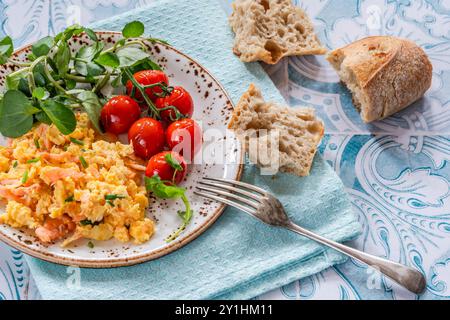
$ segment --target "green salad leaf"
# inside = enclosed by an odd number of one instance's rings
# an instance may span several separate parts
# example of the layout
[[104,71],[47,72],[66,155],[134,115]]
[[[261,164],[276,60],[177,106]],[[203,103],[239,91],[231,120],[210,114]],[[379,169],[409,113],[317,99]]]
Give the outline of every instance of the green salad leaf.
[[145,28],[142,22],[136,21],[134,21],[127,24],[126,24],[122,31],[123,36],[126,38],[136,38],[141,36],[144,32]]
[[0,64],[5,64],[12,54],[14,49],[13,43],[11,37],[7,36],[6,37],[0,40]]
[[[147,69],[161,70],[160,66],[151,60],[146,41],[164,42],[154,38],[141,38],[145,30],[144,25],[138,21],[132,21],[123,28],[121,37],[111,46],[105,47],[105,41],[100,40],[95,31],[89,28],[78,25],[69,26],[54,37],[45,37],[32,44],[27,62],[9,60],[14,50],[13,41],[8,36],[0,40],[0,65],[10,62],[20,67],[5,77],[5,92],[0,101],[0,132],[9,137],[18,137],[28,132],[35,122],[53,124],[64,134],[70,134],[76,127],[76,118],[73,110],[80,107],[85,110],[96,129],[101,133],[100,115],[102,106],[110,97],[112,90],[101,90],[108,85],[115,87],[125,83],[136,72]],[[89,39],[89,43],[73,53],[70,46],[72,39],[77,42],[77,37],[84,33]],[[164,188],[164,183],[155,188],[155,192],[164,195],[180,196],[180,189]],[[144,99],[156,118],[160,118],[160,113],[144,93]],[[135,84],[143,93],[145,87]],[[177,166],[173,160],[172,165]]]
[[75,115],[73,111],[62,104],[54,100],[45,100],[41,105],[42,109],[47,116],[58,129],[62,134],[67,135],[71,133],[75,130],[76,124],[76,119]]
[[70,58],[71,60],[71,54],[69,46],[65,43],[64,43],[59,46],[54,59],[58,72],[59,75],[65,75],[67,72],[69,68]]
[[88,76],[88,63],[92,63],[93,60],[99,56],[104,47],[104,43],[98,42],[93,45],[89,46],[83,46],[78,52],[75,57],[76,59],[74,67],[77,72],[84,76]]
[[[156,70],[163,71],[161,67],[155,62],[148,57],[140,61],[131,67],[129,68],[132,74],[144,70]],[[123,85],[125,85],[129,79],[127,75],[126,74],[122,74],[121,81]]]
[[0,131],[4,136],[12,138],[20,137],[32,129],[33,122],[33,115],[39,111],[39,109],[35,108],[25,94],[16,90],[10,90],[5,93],[1,102],[0,111]]
[[30,89],[28,81],[28,79],[22,78],[20,78],[19,81],[17,88],[17,90],[21,91],[23,93],[28,97],[31,95]]
[[96,42],[98,41],[98,38],[94,30],[85,27],[84,30],[84,31],[90,39]]
[[33,73],[34,80],[36,84],[36,85],[44,87],[47,83],[47,81],[44,75],[40,72],[35,70]]
[[56,43],[60,42],[58,41],[65,42],[72,37],[81,34],[84,30],[85,29],[81,26],[77,24],[76,24],[66,28],[65,30],[57,34],[54,39],[55,43]]
[[52,122],[51,120],[44,111],[41,111],[35,114],[35,116],[36,120],[42,123],[44,123],[51,126]]
[[119,59],[121,68],[126,67],[130,67],[135,65],[148,58],[149,54],[143,51],[139,48],[133,47],[125,47],[119,50],[118,50],[116,54]]
[[95,127],[98,132],[104,132],[100,126],[100,117],[102,106],[98,97],[94,92],[88,91],[83,91],[78,95],[78,99],[80,100],[82,105],[94,127]]
[[33,97],[39,100],[44,100],[48,98],[49,97],[49,93],[45,89],[41,87],[38,87],[33,90],[32,95]]
[[6,88],[9,90],[16,90],[18,89],[20,80],[23,79],[23,75],[21,74],[13,73],[8,75],[7,75],[5,80]]
[[145,177],[145,185],[148,192],[152,192],[156,197],[164,199],[176,199],[178,198],[182,200],[185,206],[185,211],[178,211],[178,216],[182,219],[182,223],[180,227],[169,236],[166,240],[166,242],[170,242],[176,239],[185,229],[192,219],[193,213],[188,199],[186,195],[186,189],[179,187],[171,185],[169,181],[162,181],[158,175],[154,175],[152,178]]
[[105,52],[107,53],[100,54],[98,58],[94,60],[96,61],[95,62],[102,66],[116,68],[120,66],[120,61],[118,57],[115,53],[109,52]]
[[147,191],[152,192],[156,197],[164,199],[170,199],[179,198],[184,195],[186,190],[182,188],[170,185],[168,185],[163,181],[162,181],[158,175],[154,175],[154,176],[150,178],[145,176],[145,184]]
[[32,45],[32,52],[35,57],[38,57],[46,55],[49,53],[54,44],[53,37],[49,36],[48,36],[41,39]]

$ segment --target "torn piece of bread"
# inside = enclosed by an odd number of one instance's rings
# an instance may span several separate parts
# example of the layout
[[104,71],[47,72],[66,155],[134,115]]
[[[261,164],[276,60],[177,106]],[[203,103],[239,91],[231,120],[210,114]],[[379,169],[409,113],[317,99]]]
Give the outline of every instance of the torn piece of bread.
[[[291,108],[264,101],[260,90],[251,84],[248,90],[241,98],[232,115],[228,128],[234,131],[241,141],[249,155],[251,161],[263,168],[272,166],[274,161],[279,161],[279,167],[280,171],[294,174],[300,176],[308,176],[317,148],[324,134],[324,127],[323,122],[316,118],[313,108]],[[249,152],[252,147],[252,139],[255,148],[255,141],[259,153]],[[277,133],[278,139],[274,140],[269,139],[272,133]],[[269,155],[267,159],[262,159],[261,154],[263,150]]]
[[387,36],[377,36],[363,39],[353,43],[343,48],[330,52],[327,59],[337,71],[341,79],[353,94],[353,102],[360,113],[363,121],[367,123],[385,118],[405,108],[422,97],[432,84],[432,65],[424,50],[414,43],[408,40]]
[[262,61],[269,64],[275,64],[281,59],[286,56],[304,55],[325,54],[326,50],[320,43],[315,34],[313,25],[305,12],[301,9],[293,5],[291,0],[235,0],[232,5],[233,12],[229,20],[233,31],[236,35],[233,51],[244,62]]

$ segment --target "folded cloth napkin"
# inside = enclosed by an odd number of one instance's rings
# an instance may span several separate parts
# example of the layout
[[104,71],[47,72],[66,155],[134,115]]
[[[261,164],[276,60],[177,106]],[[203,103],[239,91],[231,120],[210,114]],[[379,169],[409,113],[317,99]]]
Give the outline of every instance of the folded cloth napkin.
[[[249,299],[298,279],[321,271],[335,264],[344,262],[346,257],[286,230],[270,227],[232,208],[228,208],[213,226],[192,243],[165,257],[135,266],[113,269],[81,269],[80,274],[80,286],[67,285],[74,270],[27,256],[32,275],[43,299]],[[217,1],[205,0],[155,0],[151,5],[93,25],[93,29],[120,30],[128,21],[141,20],[152,36],[168,40],[171,44],[199,61],[218,78],[236,102],[252,81],[262,90],[268,99],[283,102],[280,94],[258,64],[242,64],[232,53],[232,34],[227,24],[226,17]],[[316,156],[310,177],[301,178],[279,173],[276,177],[260,176],[258,170],[252,166],[245,166],[243,180],[269,190],[279,198],[294,221],[311,230],[336,241],[347,241],[357,236],[360,231],[360,225],[348,199],[341,181],[321,157]]]

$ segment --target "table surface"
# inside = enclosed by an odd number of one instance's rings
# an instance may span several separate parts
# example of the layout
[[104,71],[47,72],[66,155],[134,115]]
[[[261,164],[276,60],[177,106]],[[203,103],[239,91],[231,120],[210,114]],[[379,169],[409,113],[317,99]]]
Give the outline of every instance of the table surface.
[[[391,35],[411,38],[427,51],[434,65],[433,85],[426,97],[406,110],[386,120],[370,125],[364,125],[351,104],[351,97],[322,57],[298,57],[285,59],[277,65],[264,67],[291,106],[305,105],[314,106],[328,129],[319,151],[342,178],[363,226],[363,234],[351,244],[365,251],[416,267],[426,274],[428,284],[426,293],[419,297],[410,293],[354,260],[332,268],[321,273],[285,286],[257,298],[262,299],[447,299],[450,295],[450,169],[447,161],[450,157],[450,1],[417,0],[408,2],[397,0],[295,0],[295,4],[305,9],[314,20],[319,36],[329,48],[336,48],[368,35]],[[27,44],[49,34],[54,34],[72,23],[86,24],[148,4],[153,0],[0,0],[0,36],[6,33],[14,39],[16,45]],[[0,299],[39,299],[39,293],[33,282],[22,253],[0,243]],[[231,0],[219,0],[229,14]]]

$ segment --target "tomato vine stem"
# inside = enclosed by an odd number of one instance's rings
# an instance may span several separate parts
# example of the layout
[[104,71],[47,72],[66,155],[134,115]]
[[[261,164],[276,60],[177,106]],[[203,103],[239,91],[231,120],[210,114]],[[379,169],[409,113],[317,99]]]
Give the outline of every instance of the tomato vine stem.
[[151,111],[151,116],[155,116],[158,120],[161,120],[160,111],[153,103],[146,93],[145,90],[142,85],[138,83],[134,76],[128,67],[123,69],[125,70],[124,71],[133,85],[141,94],[144,99],[144,100],[149,108],[150,113]]

